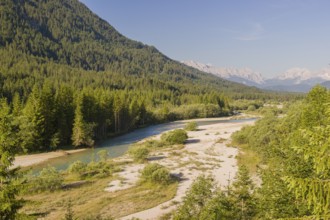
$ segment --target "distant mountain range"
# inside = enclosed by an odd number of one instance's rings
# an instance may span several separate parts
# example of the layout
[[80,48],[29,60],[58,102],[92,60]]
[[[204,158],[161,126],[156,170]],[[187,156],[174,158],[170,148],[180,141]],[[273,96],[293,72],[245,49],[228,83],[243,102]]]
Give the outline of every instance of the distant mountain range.
[[330,88],[330,68],[325,68],[317,72],[312,72],[305,68],[292,68],[281,74],[273,78],[267,79],[262,76],[259,72],[256,72],[249,68],[236,68],[232,67],[228,68],[224,67],[217,67],[207,64],[203,64],[198,62],[192,61],[183,61],[182,63],[205,72],[210,73],[219,77],[232,81],[244,84],[249,86],[253,86],[264,89],[271,90],[283,91],[296,92],[308,92],[311,88],[317,84],[320,84],[326,87]]

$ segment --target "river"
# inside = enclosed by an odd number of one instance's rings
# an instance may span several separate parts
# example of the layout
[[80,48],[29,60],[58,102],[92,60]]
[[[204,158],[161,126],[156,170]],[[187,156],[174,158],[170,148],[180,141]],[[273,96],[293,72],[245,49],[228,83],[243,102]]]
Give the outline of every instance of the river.
[[[52,166],[59,170],[64,170],[68,168],[72,163],[78,160],[83,162],[88,163],[94,160],[98,161],[97,154],[100,150],[108,150],[110,159],[121,156],[126,153],[131,144],[141,140],[148,137],[159,134],[166,131],[174,129],[183,128],[188,121],[176,121],[174,122],[166,123],[162,124],[149,126],[145,128],[138,129],[126,134],[113,138],[108,139],[104,141],[99,145],[96,148],[88,149],[84,151],[66,156],[55,158],[43,163],[33,166],[32,171],[36,173],[48,166]],[[213,119],[195,119],[199,126],[213,124],[222,123],[226,123],[241,122],[255,120],[254,118],[244,119],[232,119],[217,118]]]

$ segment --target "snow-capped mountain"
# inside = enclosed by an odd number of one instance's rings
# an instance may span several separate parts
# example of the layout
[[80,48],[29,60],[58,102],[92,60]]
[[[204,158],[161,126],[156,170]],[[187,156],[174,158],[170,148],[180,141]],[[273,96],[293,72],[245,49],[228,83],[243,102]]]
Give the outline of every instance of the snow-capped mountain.
[[283,73],[273,78],[267,79],[263,78],[261,74],[248,68],[238,68],[232,67],[228,68],[224,67],[218,67],[193,61],[183,61],[182,63],[205,72],[210,73],[225,79],[236,82],[244,84],[251,86],[255,86],[264,89],[281,91],[300,92],[308,92],[311,88],[317,84],[326,85],[330,84],[330,68],[324,68],[319,71],[313,72],[305,68],[293,68],[289,69]]
[[184,64],[205,72],[210,73],[217,76],[236,82],[252,86],[256,86],[264,84],[264,80],[260,73],[256,72],[255,72],[249,68],[245,68],[225,67],[216,67],[208,64],[204,64],[194,61],[183,61]]
[[277,90],[289,91],[300,92],[306,92],[310,90],[314,86],[317,84],[322,84],[322,83],[330,80],[330,68],[325,68],[317,72],[313,72],[305,68],[292,68],[274,78],[265,80],[265,84],[262,87],[266,89]]
[[307,81],[318,81],[322,82],[325,81],[330,80],[330,68],[325,68],[318,72],[312,72],[309,70],[305,68],[291,68],[284,73],[274,78],[274,79],[283,80],[293,80],[295,84],[299,84]]

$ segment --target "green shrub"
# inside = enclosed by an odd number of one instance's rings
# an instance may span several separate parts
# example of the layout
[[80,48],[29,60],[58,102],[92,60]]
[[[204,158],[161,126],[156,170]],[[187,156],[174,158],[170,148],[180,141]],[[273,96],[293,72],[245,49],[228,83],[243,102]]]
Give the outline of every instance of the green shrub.
[[134,147],[129,150],[129,154],[133,159],[136,162],[144,162],[147,158],[149,154],[149,149],[147,147],[143,146],[138,146]]
[[142,177],[144,180],[165,185],[170,183],[171,182],[171,178],[169,170],[163,166],[159,164],[155,163],[150,163],[152,164],[148,164],[142,171]]
[[187,123],[185,127],[185,130],[188,131],[196,131],[198,127],[197,123],[194,121]]
[[[197,177],[197,178],[193,183],[188,191],[187,191],[183,201],[174,214],[173,218],[174,220],[195,219],[200,219],[200,214],[203,210],[208,201],[212,198],[213,190],[215,186],[214,180],[210,177],[206,177],[202,175],[202,176]],[[208,218],[211,219],[219,219],[217,218]],[[230,218],[225,218],[228,219],[232,219]]]
[[143,147],[144,146],[148,148],[159,148],[164,146],[164,143],[158,140],[147,140],[147,141],[143,143]]
[[177,130],[170,131],[166,133],[165,133],[161,136],[161,140],[165,143],[171,145],[180,144],[184,144],[184,143],[188,138],[187,132],[181,129],[175,129]]
[[87,166],[86,172],[83,173],[83,177],[88,177],[103,178],[111,175],[113,171],[113,165],[102,161],[97,162],[91,161]]
[[255,105],[249,105],[249,108],[248,106],[247,111],[255,111],[257,109]]
[[81,174],[86,171],[87,165],[84,163],[80,161],[76,161],[70,165],[68,169],[69,173],[73,173],[71,174],[76,173]]
[[43,169],[38,176],[33,177],[29,182],[29,190],[32,191],[36,192],[47,191],[53,191],[58,189],[62,187],[63,179],[62,175],[53,167],[48,167]]

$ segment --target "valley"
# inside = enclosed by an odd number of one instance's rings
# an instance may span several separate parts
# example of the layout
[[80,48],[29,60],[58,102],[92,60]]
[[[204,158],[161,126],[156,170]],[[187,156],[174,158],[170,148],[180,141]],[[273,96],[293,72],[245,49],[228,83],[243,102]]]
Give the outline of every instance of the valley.
[[[327,88],[330,78],[328,64],[327,35],[327,19],[317,20],[329,17],[327,2],[317,0],[303,3],[269,0],[234,3],[230,1],[202,3],[197,1],[183,2],[124,1],[61,0],[1,0],[0,8],[0,220],[40,220],[44,219],[87,220],[137,219],[214,220],[330,219],[330,108],[330,92]],[[253,68],[218,67],[193,61],[181,62],[177,60],[213,60],[220,66],[253,66]],[[260,73],[253,70],[260,68],[274,74],[267,79]],[[303,65],[309,68],[286,68]]]
[[[187,191],[196,178],[202,174],[208,176],[212,176],[219,185],[223,188],[227,187],[228,183],[233,181],[238,169],[236,159],[238,153],[238,149],[230,146],[230,135],[244,126],[253,124],[255,120],[233,120],[228,122],[228,119],[217,119],[218,123],[207,125],[198,126],[197,131],[188,131],[188,139],[184,145],[176,145],[164,148],[150,148],[151,152],[144,163],[138,163],[134,162],[129,154],[108,161],[109,163],[118,164],[118,171],[114,172],[106,188],[103,180],[97,180],[90,183],[95,188],[103,188],[104,194],[102,197],[94,201],[89,201],[94,195],[90,192],[85,192],[84,202],[80,201],[75,197],[89,187],[88,185],[70,189],[62,189],[67,195],[63,197],[62,190],[54,192],[45,192],[26,197],[29,203],[23,211],[33,214],[34,212],[40,215],[45,215],[43,219],[57,219],[65,215],[65,205],[71,199],[72,209],[77,217],[85,216],[83,207],[87,205],[95,208],[89,212],[100,214],[103,218],[112,217],[123,219],[141,218],[158,219],[164,215],[174,211],[182,202],[184,196]],[[171,175],[180,177],[179,179],[172,198],[166,198],[169,201],[163,201],[165,198],[160,200],[161,203],[156,205],[146,210],[142,207],[134,207],[138,204],[131,204],[130,209],[116,210],[120,207],[124,207],[124,203],[130,203],[129,200],[114,203],[110,202],[99,206],[100,199],[113,198],[114,194],[124,195],[129,192],[132,197],[138,196],[136,189],[143,187],[141,172],[146,165],[154,163],[159,164],[170,170]],[[155,140],[160,140],[161,134],[140,141],[136,144],[143,144]],[[34,206],[46,197],[51,197],[52,201],[44,200],[41,206]],[[159,188],[159,193],[166,193],[166,189]],[[132,214],[131,211],[140,209],[141,211]],[[199,119],[198,121],[210,121],[210,119]],[[69,175],[68,171],[64,171],[63,175]],[[111,147],[108,152],[111,156]],[[62,195],[60,198],[56,194]],[[61,204],[56,203],[61,200]]]

